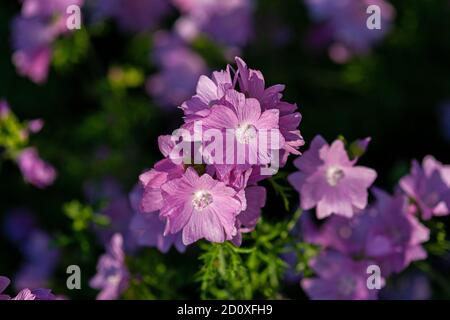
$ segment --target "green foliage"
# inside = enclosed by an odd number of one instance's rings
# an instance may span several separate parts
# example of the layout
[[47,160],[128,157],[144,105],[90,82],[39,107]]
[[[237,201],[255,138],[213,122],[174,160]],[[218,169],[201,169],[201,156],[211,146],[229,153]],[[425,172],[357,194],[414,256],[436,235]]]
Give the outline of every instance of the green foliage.
[[447,237],[447,233],[445,224],[443,222],[436,219],[431,219],[433,220],[426,221],[425,224],[430,230],[430,240],[425,244],[425,248],[430,254],[438,256],[442,256],[448,254],[450,247],[450,242]]
[[294,192],[292,188],[289,184],[287,180],[288,173],[286,172],[279,172],[278,174],[270,178],[269,181],[275,191],[276,195],[281,197],[282,199],[285,210],[288,211],[290,210],[290,200]]
[[295,270],[299,272],[308,273],[307,263],[317,252],[317,248],[311,245],[300,241],[291,233],[302,211],[298,210],[290,220],[277,222],[261,220],[258,224],[256,230],[247,236],[245,243],[249,243],[249,247],[236,247],[230,241],[222,244],[202,243],[200,248],[204,251],[200,258],[202,266],[197,276],[201,290],[201,298],[206,299],[251,299],[260,298],[268,299],[281,298],[280,291],[284,274],[288,266],[282,258],[282,254],[289,252],[295,252],[299,258]]
[[4,148],[6,152],[6,156],[11,159],[14,159],[18,152],[28,144],[27,123],[21,123],[11,110],[8,114],[0,118],[0,145]]
[[83,28],[73,33],[69,36],[63,37],[58,39],[55,43],[53,49],[53,54],[52,63],[55,68],[59,71],[69,71],[79,64],[82,60],[86,58],[89,50],[90,43],[90,39],[89,34],[86,28]]
[[63,208],[64,214],[72,220],[72,227],[75,232],[85,231],[91,224],[94,224],[102,227],[106,227],[110,224],[109,217],[99,214],[95,214],[93,210],[90,206],[83,205],[79,201],[73,200],[73,201],[66,203]]
[[178,299],[182,296],[181,291],[183,285],[189,278],[185,274],[181,274],[169,265],[166,257],[155,249],[144,249],[140,254],[135,257],[127,259],[127,264],[131,275],[130,286],[124,294],[124,299],[139,299],[143,300],[150,299]]

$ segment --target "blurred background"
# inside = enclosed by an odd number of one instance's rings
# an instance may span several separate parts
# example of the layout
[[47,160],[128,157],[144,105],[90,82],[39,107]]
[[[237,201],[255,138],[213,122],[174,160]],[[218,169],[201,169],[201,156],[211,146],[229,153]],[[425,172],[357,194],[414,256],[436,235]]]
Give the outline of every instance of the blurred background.
[[[17,53],[25,50],[42,35],[30,34],[26,40],[13,21],[21,15],[21,1],[8,0],[0,5],[0,99],[6,100],[19,121],[41,118],[46,123],[39,133],[30,135],[28,143],[36,148],[42,158],[58,171],[56,182],[43,190],[25,182],[17,165],[6,156],[0,163],[0,274],[13,278],[18,270],[34,273],[22,267],[31,260],[9,235],[8,219],[12,212],[29,212],[59,252],[54,266],[45,266],[42,276],[54,289],[72,298],[95,297],[95,291],[67,292],[65,285],[65,268],[77,257],[90,277],[95,271],[96,258],[104,250],[91,232],[75,232],[70,212],[87,205],[95,211],[102,210],[108,197],[99,188],[107,181],[112,181],[124,196],[136,185],[138,175],[161,158],[156,141],[159,135],[168,134],[182,123],[182,113],[176,106],[195,93],[195,84],[199,75],[224,68],[237,55],[242,57],[250,67],[262,71],[267,85],[285,84],[284,100],[297,104],[303,117],[300,129],[307,143],[318,133],[330,141],[341,135],[349,141],[369,136],[373,139],[362,163],[378,171],[377,185],[392,192],[399,178],[408,172],[411,160],[431,154],[444,163],[450,163],[450,4],[449,0],[421,1],[371,1],[381,5],[382,25],[376,36],[370,35],[365,25],[366,13],[332,6],[330,0],[326,9],[319,4],[327,1],[285,0],[234,1],[238,9],[221,8],[210,21],[203,22],[191,6],[196,1],[153,1],[146,19],[138,14],[146,9],[145,5],[121,13],[105,7],[108,1],[84,1],[82,8],[83,19],[81,29],[73,32],[61,32],[48,43],[52,53],[45,80],[34,78],[20,70]],[[418,291],[428,297],[448,297],[449,287],[432,284]],[[281,205],[271,189],[264,214],[275,216]],[[180,297],[195,297],[195,284],[187,284],[180,292]],[[305,297],[298,285],[285,291],[288,298]],[[162,261],[185,261],[172,251]],[[448,263],[441,259],[434,264],[437,270],[448,270]],[[158,297],[174,298],[167,288],[159,288]],[[197,267],[195,261],[186,265],[185,274]],[[446,277],[436,273],[440,283],[450,283]],[[161,261],[161,274],[172,276]],[[292,158],[284,171],[293,171]],[[427,281],[418,279],[416,287]],[[155,251],[148,254],[160,257]],[[3,147],[1,155],[8,155]]]

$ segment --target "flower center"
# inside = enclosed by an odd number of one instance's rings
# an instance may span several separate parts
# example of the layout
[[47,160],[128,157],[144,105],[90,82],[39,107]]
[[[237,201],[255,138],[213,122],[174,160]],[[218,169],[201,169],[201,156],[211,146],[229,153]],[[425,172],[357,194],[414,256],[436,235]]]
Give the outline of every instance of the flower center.
[[236,130],[236,138],[238,142],[244,144],[248,144],[251,140],[255,139],[257,133],[256,131],[256,127],[251,124],[246,123],[239,125],[239,126]]
[[327,168],[326,173],[326,179],[328,184],[333,187],[337,185],[339,182],[345,175],[342,169],[338,167],[334,166],[331,166]]
[[201,190],[202,191],[198,191],[193,194],[192,204],[195,210],[201,211],[207,207],[213,202],[213,198],[211,194],[209,192]]

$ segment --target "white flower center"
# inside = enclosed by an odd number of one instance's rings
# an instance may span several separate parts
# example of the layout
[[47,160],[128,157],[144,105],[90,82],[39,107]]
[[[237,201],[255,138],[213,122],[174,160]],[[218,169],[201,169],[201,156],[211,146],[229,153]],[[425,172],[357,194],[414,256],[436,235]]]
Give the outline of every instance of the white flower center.
[[339,182],[345,175],[342,169],[338,167],[334,166],[331,166],[327,168],[326,173],[326,179],[328,184],[333,187],[337,185]]
[[192,204],[195,210],[201,211],[207,207],[213,202],[213,198],[211,194],[209,192],[202,190],[198,191],[193,194]]
[[243,144],[247,144],[255,138],[257,134],[256,127],[251,124],[246,123],[239,125],[239,126],[236,130],[236,138],[238,142]]

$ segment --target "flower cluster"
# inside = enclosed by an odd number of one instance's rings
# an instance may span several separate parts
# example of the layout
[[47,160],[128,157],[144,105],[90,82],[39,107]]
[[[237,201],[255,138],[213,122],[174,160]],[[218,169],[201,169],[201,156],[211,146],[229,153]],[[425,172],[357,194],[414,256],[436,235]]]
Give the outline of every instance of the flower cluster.
[[294,164],[300,171],[289,175],[289,181],[300,194],[301,198],[301,207],[306,210],[312,209],[317,206],[317,217],[321,219],[334,214],[341,215],[349,218],[353,216],[355,211],[364,209],[367,205],[368,201],[368,194],[367,190],[373,183],[377,175],[375,170],[355,165],[357,158],[350,160],[343,142],[339,140],[334,141],[330,147],[321,136],[317,136],[312,142],[309,150],[301,157],[295,160]]
[[21,14],[12,21],[12,44],[14,52],[13,57],[13,61],[17,69],[20,74],[29,78],[36,83],[42,83],[46,81],[52,56],[52,44],[59,36],[70,32],[66,26],[67,8],[72,5],[82,6],[85,0],[24,0],[22,6]]
[[[281,165],[285,163],[289,154],[299,154],[297,148],[304,144],[298,128],[301,118],[295,105],[282,101],[282,92],[285,86],[277,85],[266,88],[264,78],[260,71],[249,69],[242,59],[236,58],[238,67],[233,76],[230,65],[225,70],[214,72],[212,78],[201,76],[197,85],[197,93],[181,105],[185,115],[185,122],[180,129],[192,133],[197,122],[201,122],[206,129],[214,129],[221,134],[231,129],[234,134],[231,140],[231,144],[237,145],[248,151],[258,150],[257,138],[259,130],[271,129],[278,133],[277,149],[264,148],[267,152],[256,151],[259,162],[252,164],[247,157],[250,152],[246,152],[243,163],[236,162],[232,157],[231,162],[221,163],[222,157],[215,158],[216,162],[211,160],[207,139],[203,134],[192,139],[188,137],[184,142],[193,147],[193,152],[181,155],[174,151],[177,146],[177,137],[161,136],[159,140],[160,150],[166,158],[160,161],[150,170],[142,174],[139,179],[143,189],[139,208],[141,213],[150,216],[159,214],[159,219],[154,218],[153,221],[165,223],[164,236],[181,234],[183,244],[187,245],[204,238],[212,242],[223,242],[229,240],[238,245],[241,243],[241,234],[253,230],[260,216],[260,210],[265,204],[265,189],[256,183],[268,176],[261,174],[264,165],[268,164],[274,155],[281,158]],[[199,154],[204,162],[193,164],[192,159]],[[146,230],[141,227],[141,234]]]
[[[381,286],[384,285],[384,280],[392,274],[404,270],[411,262],[424,259],[428,256],[421,244],[429,240],[429,230],[410,212],[407,198],[400,194],[391,196],[375,188],[376,203],[351,218],[335,215],[326,220],[319,229],[306,214],[302,226],[304,240],[321,246],[323,250],[320,255],[310,262],[310,266],[316,273],[318,277],[310,279],[303,279],[301,285],[312,299],[363,299],[376,298],[380,288],[370,289],[366,283],[368,276],[367,267],[372,265],[379,266],[381,273]],[[333,268],[325,269],[327,264],[331,264]]]
[[24,263],[15,276],[14,281],[14,288],[20,290],[27,287],[39,288],[47,285],[49,279],[52,275],[59,260],[59,250],[53,247],[51,243],[52,239],[47,233],[39,228],[34,215],[26,209],[17,209],[10,212],[5,219],[4,226],[6,237],[19,249],[22,254],[24,259]]
[[227,1],[215,0],[172,0],[173,4],[181,11],[182,15],[178,20],[175,27],[177,33],[187,40],[191,40],[200,34],[205,34],[209,37],[224,45],[241,47],[247,43],[252,34],[252,17],[254,4],[252,0],[231,0]]
[[[370,51],[371,47],[382,39],[391,28],[391,22],[394,18],[395,14],[394,8],[385,0],[304,0],[311,17],[318,25],[312,32],[310,36],[312,44],[316,46],[330,45],[329,50],[329,54],[331,59],[338,63],[344,63],[355,55],[365,54]],[[381,20],[379,28],[373,29],[369,29],[367,25],[367,21],[369,17],[367,10],[372,4],[378,7]]]
[[[428,220],[434,216],[449,215],[450,167],[442,164],[431,156],[424,157],[422,167],[417,161],[413,161],[411,173],[401,179],[396,193],[392,196],[378,189],[372,189],[376,201],[367,207],[368,199],[367,191],[377,175],[372,169],[353,166],[358,158],[350,159],[342,141],[337,140],[330,146],[320,137],[316,137],[313,141],[310,149],[294,163],[300,171],[292,174],[289,179],[300,195],[301,208],[308,210],[316,207],[317,218],[322,219],[328,217],[319,227],[313,220],[314,216],[311,212],[306,212],[301,220],[301,233],[304,241],[318,245],[322,248],[321,253],[309,263],[317,277],[303,279],[301,283],[303,288],[312,299],[373,299],[378,297],[378,290],[370,289],[366,284],[369,266],[377,266],[380,270],[380,286],[384,285],[384,280],[393,274],[401,272],[413,262],[424,259],[428,256],[422,245],[430,239],[430,230],[421,223],[419,219]],[[365,151],[368,143],[367,139],[354,144],[359,150],[359,155]]]

